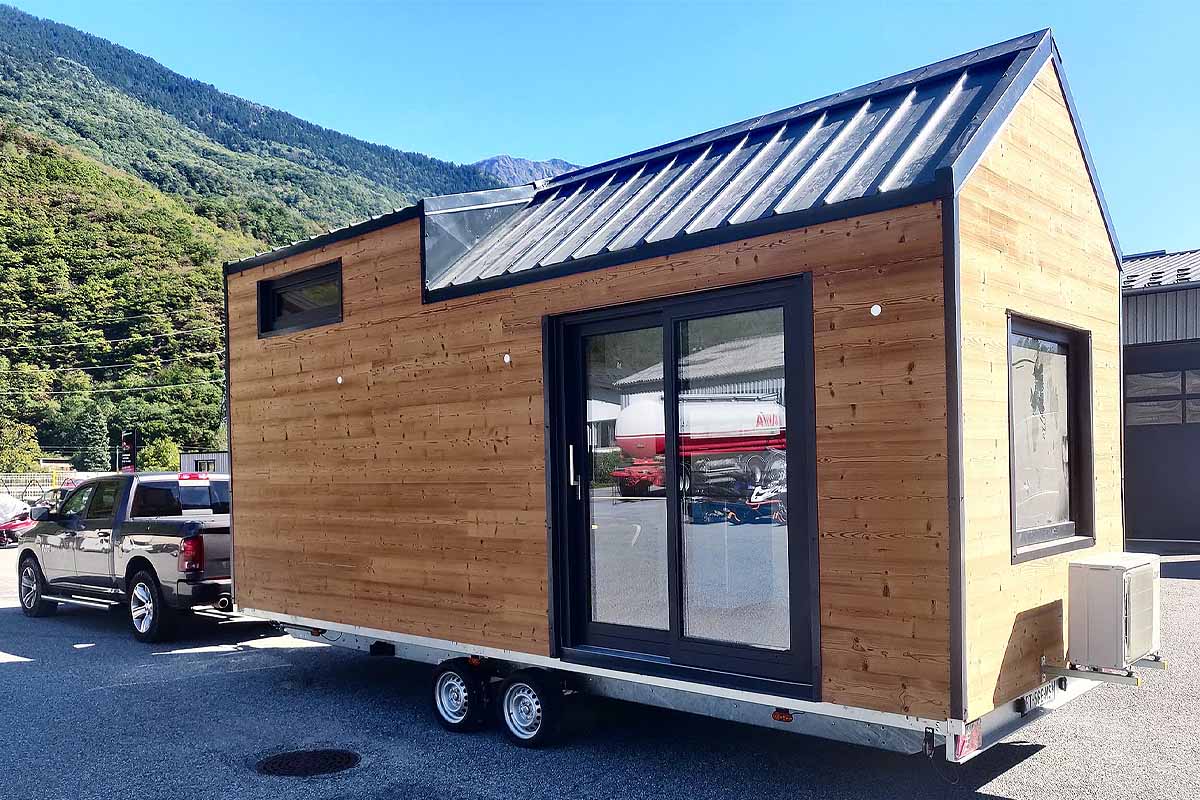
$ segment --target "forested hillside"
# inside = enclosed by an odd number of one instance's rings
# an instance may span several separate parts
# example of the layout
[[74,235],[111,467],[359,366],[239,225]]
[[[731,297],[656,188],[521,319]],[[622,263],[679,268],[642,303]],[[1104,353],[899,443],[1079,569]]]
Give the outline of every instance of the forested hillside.
[[276,245],[320,229],[337,226],[412,203],[421,197],[497,186],[499,181],[474,166],[456,164],[363,141],[217,90],[212,86],[175,73],[151,59],[87,33],[0,5],[0,120],[11,121],[149,181],[161,190],[187,198],[196,210],[227,229],[243,231]]
[[13,429],[21,423],[35,427],[42,449],[76,456],[90,443],[100,420],[106,442],[121,428],[137,428],[148,442],[166,437],[183,446],[217,446],[223,406],[223,359],[221,261],[251,252],[262,243],[225,231],[145,183],[6,124],[0,125],[0,428]]
[[[516,176],[509,168],[503,181],[475,165],[460,165],[355,139],[174,73],[151,59],[83,32],[0,5],[0,473],[30,469],[43,452],[70,456],[81,469],[110,469],[111,448],[122,430],[137,429],[163,466],[171,469],[174,445],[200,449],[224,449],[222,262],[410,204],[422,197],[498,186]],[[558,165],[505,158],[503,166],[554,170]]]

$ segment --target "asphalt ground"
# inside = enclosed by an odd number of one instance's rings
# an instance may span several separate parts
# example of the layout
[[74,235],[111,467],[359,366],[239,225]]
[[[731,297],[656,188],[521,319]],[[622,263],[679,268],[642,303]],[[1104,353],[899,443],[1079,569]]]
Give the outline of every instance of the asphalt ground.
[[[193,620],[171,645],[148,646],[132,641],[119,614],[64,606],[54,618],[26,619],[16,605],[14,549],[0,550],[0,728],[4,742],[0,798],[455,798],[690,798],[777,797],[800,798],[1200,798],[1200,706],[1196,651],[1200,633],[1200,560],[1165,563],[1163,584],[1165,649],[1173,667],[1165,673],[1147,671],[1142,688],[1103,685],[961,767],[790,734],[593,698],[569,698],[566,738],[553,749],[533,751],[512,747],[495,728],[472,734],[449,734],[435,724],[428,706],[429,667],[296,640],[256,621]],[[306,747],[347,747],[363,756],[359,767],[335,775],[304,779],[261,776],[253,765],[265,755]]]

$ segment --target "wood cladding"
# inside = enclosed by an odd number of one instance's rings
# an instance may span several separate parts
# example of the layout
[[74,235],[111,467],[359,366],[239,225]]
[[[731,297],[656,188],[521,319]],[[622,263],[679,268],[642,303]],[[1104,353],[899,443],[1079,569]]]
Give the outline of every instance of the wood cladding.
[[[882,710],[945,717],[948,704],[948,564],[945,354],[940,204],[925,204],[428,305],[420,304],[419,223],[408,222],[228,277],[237,602],[246,607],[539,654],[549,650],[541,322],[550,315],[812,272],[814,293],[822,700]],[[255,337],[255,282],[341,257],[345,315],[342,323],[266,339]]]
[[974,719],[1040,684],[1040,656],[1059,663],[1063,659],[1069,553],[1015,565],[1011,564],[1010,535],[1006,311],[1089,330],[1092,335],[1093,430],[1097,551],[1122,550],[1119,339],[1120,294],[1118,268],[1053,63],[1047,62],[965,185],[959,197],[966,575],[967,719]]

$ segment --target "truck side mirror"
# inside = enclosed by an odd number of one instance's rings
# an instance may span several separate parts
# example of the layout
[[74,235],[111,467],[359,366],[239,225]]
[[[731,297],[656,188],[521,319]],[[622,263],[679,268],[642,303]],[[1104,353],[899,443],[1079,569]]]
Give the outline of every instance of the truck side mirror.
[[44,521],[50,518],[51,514],[49,508],[45,506],[34,506],[30,508],[29,515],[32,520],[39,521]]

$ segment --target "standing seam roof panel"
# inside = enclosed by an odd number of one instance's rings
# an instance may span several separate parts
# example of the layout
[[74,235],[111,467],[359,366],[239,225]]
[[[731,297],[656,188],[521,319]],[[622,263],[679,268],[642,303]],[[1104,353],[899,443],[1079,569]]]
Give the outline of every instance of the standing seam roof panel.
[[428,282],[433,290],[554,266],[603,253],[613,253],[720,228],[936,183],[938,167],[962,152],[969,138],[980,132],[979,117],[998,99],[1031,52],[1053,53],[1048,33],[1042,32],[827,98],[569,174],[538,185],[526,209],[482,239],[448,271]]

